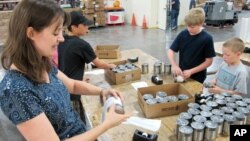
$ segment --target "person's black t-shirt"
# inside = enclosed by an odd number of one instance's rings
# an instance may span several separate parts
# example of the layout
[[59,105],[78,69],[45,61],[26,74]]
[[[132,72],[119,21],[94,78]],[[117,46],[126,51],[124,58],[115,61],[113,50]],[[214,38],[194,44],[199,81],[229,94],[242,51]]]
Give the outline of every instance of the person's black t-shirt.
[[[84,73],[85,63],[89,63],[93,61],[96,57],[95,53],[93,49],[88,42],[76,36],[70,36],[66,35],[65,37],[64,35],[65,41],[59,44],[58,49],[58,68],[65,74],[69,77],[73,79],[80,80],[84,79],[83,78]],[[71,100],[78,100],[80,99],[80,95],[71,95]]]

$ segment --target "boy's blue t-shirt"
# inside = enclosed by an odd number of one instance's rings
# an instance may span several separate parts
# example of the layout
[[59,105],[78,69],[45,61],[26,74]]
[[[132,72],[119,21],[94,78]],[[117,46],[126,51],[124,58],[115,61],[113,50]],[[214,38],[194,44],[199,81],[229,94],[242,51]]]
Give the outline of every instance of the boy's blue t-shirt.
[[42,113],[44,113],[47,117],[51,123],[55,131],[58,135],[61,140],[85,132],[86,130],[85,126],[80,119],[78,114],[72,109],[70,102],[70,95],[61,80],[58,79],[56,75],[57,75],[58,71],[54,66],[52,70],[49,74],[50,83],[37,84],[18,71],[12,70],[7,71],[3,79],[0,84],[0,105],[5,115],[16,125],[26,121],[35,117]]
[[[187,29],[186,29],[179,33],[179,34],[174,41],[170,47],[174,52],[179,52],[179,65],[182,70],[185,70],[193,68],[199,65],[204,62],[206,58],[210,58],[215,57],[215,53],[213,39],[211,35],[210,35],[206,32],[202,30],[199,34],[195,35],[190,35]],[[202,84],[206,77],[206,69],[202,71],[192,75],[191,78],[200,82],[201,82]]]

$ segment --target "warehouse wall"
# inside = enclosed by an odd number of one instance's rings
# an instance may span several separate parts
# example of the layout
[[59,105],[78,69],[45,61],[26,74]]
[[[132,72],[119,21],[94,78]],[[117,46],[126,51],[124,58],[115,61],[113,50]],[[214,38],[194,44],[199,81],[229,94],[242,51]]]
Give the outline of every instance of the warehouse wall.
[[[158,13],[159,1],[157,0],[121,0],[121,3],[125,10],[125,19],[126,23],[131,23],[133,13],[135,14],[136,20],[138,26],[142,26],[143,18],[144,14],[145,15],[148,27],[150,28],[154,27],[158,27]],[[181,6],[179,18],[179,25],[181,25],[183,24],[183,20],[185,15],[189,9],[189,4],[190,0],[180,0],[181,4]],[[162,20],[167,20],[165,19],[159,19]]]

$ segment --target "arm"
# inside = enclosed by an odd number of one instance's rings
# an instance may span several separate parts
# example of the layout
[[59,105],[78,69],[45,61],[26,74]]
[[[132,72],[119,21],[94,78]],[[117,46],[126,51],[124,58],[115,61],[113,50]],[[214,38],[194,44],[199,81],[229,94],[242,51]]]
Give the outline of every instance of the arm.
[[103,89],[99,87],[95,86],[84,81],[82,81],[71,79],[64,74],[60,71],[58,69],[58,75],[57,73],[58,78],[62,81],[67,88],[69,92],[70,93],[86,95],[102,95],[105,100],[107,95],[112,95],[116,97],[116,98],[120,97],[123,102],[124,99],[120,93],[120,92],[117,91],[112,89]]
[[196,67],[192,68],[188,70],[184,70],[183,72],[184,76],[184,78],[188,78],[193,74],[197,73],[205,69],[211,65],[213,61],[213,58],[206,58],[205,61]]
[[182,71],[175,61],[174,57],[175,59],[175,52],[171,49],[169,49],[168,52],[167,56],[168,54],[168,58],[172,66],[172,70],[173,74],[178,75],[182,75]]
[[[41,113],[41,114],[25,122],[18,124],[17,127],[20,132],[25,138],[26,140],[33,141],[58,141],[60,140],[58,136],[54,130],[51,124],[48,119],[44,113]],[[70,138],[66,140],[69,141],[92,141],[94,140],[103,133],[109,129],[113,127],[118,125],[130,116],[131,115],[125,114],[124,115],[115,113],[115,109],[113,105],[107,114],[107,115],[104,122],[98,126],[86,132]]]
[[97,58],[92,61],[98,68],[105,69],[109,69],[117,67],[115,66],[117,65],[111,64],[109,64],[105,62],[104,61],[99,59],[100,58]]
[[235,94],[241,95],[242,93],[237,92],[232,90],[227,90],[222,88],[215,85],[213,88],[209,88],[208,90],[210,93],[221,94],[222,93]]

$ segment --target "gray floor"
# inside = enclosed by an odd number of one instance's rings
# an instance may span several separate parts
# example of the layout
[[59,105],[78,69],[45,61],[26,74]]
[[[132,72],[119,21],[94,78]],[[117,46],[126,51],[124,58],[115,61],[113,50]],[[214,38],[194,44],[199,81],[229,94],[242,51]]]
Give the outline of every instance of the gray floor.
[[[177,31],[169,32],[165,32],[164,30],[156,29],[142,29],[139,27],[133,27],[129,25],[118,25],[116,26],[108,26],[104,28],[100,28],[92,29],[88,35],[84,37],[93,47],[100,44],[116,44],[120,45],[121,50],[136,48],[142,49],[145,52],[164,62],[168,62],[166,54],[168,48],[176,36],[181,30],[186,27],[179,27]],[[239,36],[239,28],[241,24],[241,17],[250,17],[250,11],[244,11],[239,14],[239,21],[236,25],[222,28],[212,27],[205,27],[204,31],[205,30],[212,35],[215,42],[219,41],[223,41],[234,36]],[[0,110],[0,141],[19,141],[24,140],[19,138],[18,134],[14,130],[15,128],[9,124],[7,118],[6,120],[1,111]],[[218,64],[222,61],[220,57],[215,57],[213,65],[208,69],[213,70],[218,66]],[[1,78],[2,70],[0,68],[0,80]],[[208,79],[210,79],[214,76],[209,76]]]

